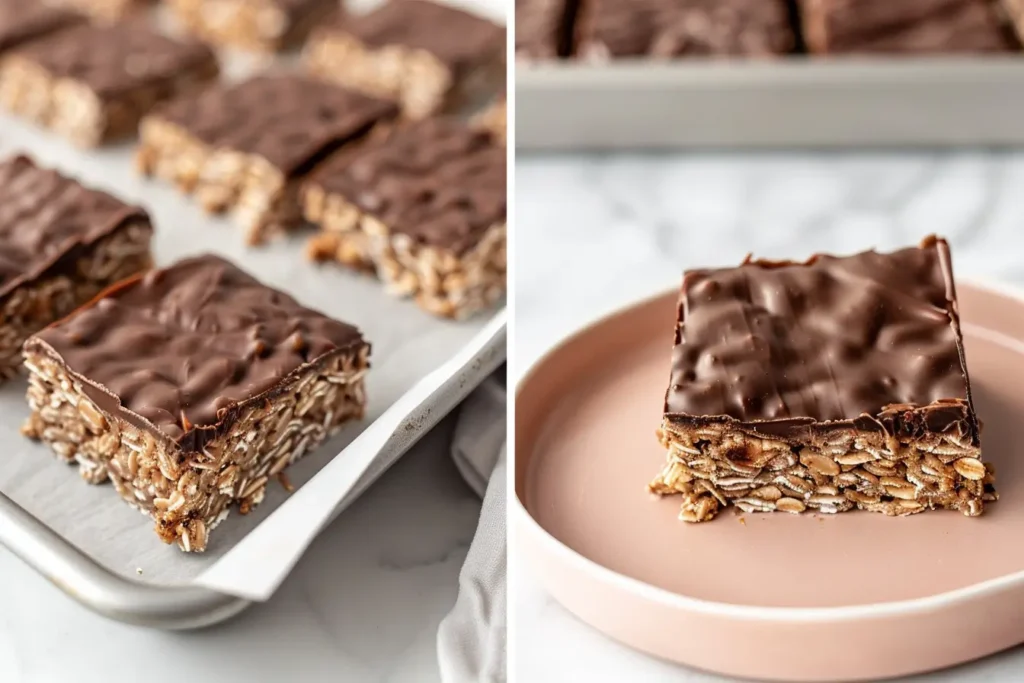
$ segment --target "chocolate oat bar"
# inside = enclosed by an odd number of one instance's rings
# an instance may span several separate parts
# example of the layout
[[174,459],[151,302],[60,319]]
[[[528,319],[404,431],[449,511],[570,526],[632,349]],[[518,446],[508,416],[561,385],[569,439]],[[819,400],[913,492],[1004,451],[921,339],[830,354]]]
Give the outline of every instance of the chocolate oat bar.
[[79,14],[61,9],[37,0],[0,0],[0,55],[24,43],[85,21],[85,17]]
[[578,54],[582,59],[597,60],[642,56],[667,59],[685,56],[742,57],[772,57],[793,51],[795,36],[790,24],[790,15],[786,0],[581,0],[577,29]]
[[506,256],[506,151],[490,134],[454,119],[434,118],[398,126],[332,158],[310,178],[303,191],[304,216],[322,229],[310,244],[310,253],[316,260],[332,260],[376,272],[394,294],[414,297],[420,306],[439,316],[463,318],[489,306],[505,292]]
[[193,34],[215,45],[236,47],[267,52],[282,50],[301,43],[317,24],[339,12],[342,4],[338,0],[221,0],[166,0],[173,14]]
[[841,512],[856,508],[901,516],[937,508],[957,510],[970,517],[982,514],[985,501],[995,500],[992,471],[981,459],[979,432],[964,355],[949,248],[945,241],[931,236],[918,247],[887,254],[868,252],[845,258],[818,255],[803,263],[748,260],[736,269],[687,271],[682,286],[671,373],[659,437],[669,453],[666,466],[649,487],[657,494],[682,494],[681,519],[698,523],[712,518],[729,503],[746,512]]
[[100,21],[111,22],[121,19],[132,13],[150,6],[154,0],[31,0],[40,4],[47,3],[72,9],[89,15]]
[[142,116],[159,103],[185,92],[199,84],[217,78],[218,68],[214,54],[202,44],[182,42],[161,35],[139,20],[106,26],[80,25],[29,43],[5,56],[0,63],[0,100],[10,110],[66,136],[79,145],[90,146],[134,134]]
[[887,0],[799,0],[805,40],[810,52],[822,54],[857,53],[985,53],[1014,51],[1019,49],[1019,44],[999,15],[993,3],[988,0],[902,0],[898,3]]
[[423,0],[392,0],[367,15],[351,17],[315,32],[307,45],[306,63],[311,72],[326,79],[376,95],[399,101],[406,117],[421,118],[475,98],[482,93],[496,91],[503,81],[505,70],[505,29],[487,20],[451,6]]
[[69,317],[33,336],[25,345],[25,363],[30,372],[28,399],[32,412],[22,432],[49,445],[62,460],[77,463],[84,478],[92,484],[109,479],[126,502],[153,517],[159,538],[194,553],[205,549],[209,532],[226,517],[232,503],[244,514],[261,501],[268,482],[350,420],[362,418],[365,407],[364,380],[370,348],[356,328],[303,307],[288,295],[266,286],[219,257],[202,255],[118,284]]
[[220,84],[198,94],[175,101],[144,119],[141,129],[141,144],[137,158],[141,172],[174,182],[183,192],[193,193],[208,212],[234,211],[247,231],[248,242],[258,245],[272,235],[303,224],[298,194],[299,184],[311,169],[327,155],[360,138],[380,122],[395,117],[398,109],[391,103],[295,74],[260,75],[237,85]]
[[13,376],[21,366],[21,347],[26,338],[90,300],[100,291],[113,283],[147,269],[151,265],[150,248],[152,226],[146,212],[137,207],[130,206],[107,194],[89,189],[51,170],[40,168],[25,156],[19,156],[0,163],[0,349],[0,380]]
[[568,56],[572,50],[572,36],[574,23],[580,0],[515,0],[515,54],[518,61],[539,61]]

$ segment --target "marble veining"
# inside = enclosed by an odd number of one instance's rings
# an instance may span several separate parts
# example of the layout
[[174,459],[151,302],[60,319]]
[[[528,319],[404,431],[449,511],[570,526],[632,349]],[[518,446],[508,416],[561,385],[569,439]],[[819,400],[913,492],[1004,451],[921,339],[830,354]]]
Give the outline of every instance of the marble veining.
[[[584,323],[638,299],[677,286],[684,267],[737,264],[749,252],[768,258],[804,258],[817,251],[852,252],[872,247],[891,249],[915,243],[930,232],[946,236],[952,244],[956,276],[1024,285],[1024,153],[965,151],[886,154],[761,154],[577,156],[519,156],[516,174],[515,280],[516,342],[513,371],[519,376],[552,345]],[[579,622],[548,596],[526,566],[518,563],[511,571],[518,680],[534,683],[558,683],[571,680],[709,683],[723,679],[649,658],[615,643]],[[1017,681],[1024,675],[1024,647],[979,662],[914,681]]]

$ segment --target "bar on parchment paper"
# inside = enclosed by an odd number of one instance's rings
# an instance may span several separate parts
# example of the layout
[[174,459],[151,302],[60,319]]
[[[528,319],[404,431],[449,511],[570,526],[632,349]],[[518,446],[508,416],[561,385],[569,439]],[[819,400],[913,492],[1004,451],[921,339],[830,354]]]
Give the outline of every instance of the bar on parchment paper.
[[785,0],[582,0],[577,17],[576,38],[578,55],[583,59],[599,61],[624,57],[646,57],[658,59],[670,59],[689,56],[731,57],[774,57],[791,52],[795,44],[795,35],[790,23],[790,11]]
[[0,163],[0,336],[0,379],[11,378],[21,366],[21,346],[28,337],[91,299],[109,285],[146,269],[151,265],[150,242],[153,230],[145,210],[126,204],[107,194],[89,189],[55,171],[38,167],[28,157],[18,156]]
[[29,43],[10,52],[0,63],[0,99],[7,109],[67,137],[80,146],[88,147],[134,135],[143,116],[156,105],[218,77],[216,55],[198,42],[184,42],[161,35],[141,21],[129,21],[111,25],[80,25]]
[[78,465],[82,476],[92,484],[110,480],[124,500],[153,518],[158,537],[191,552],[204,551],[210,532],[236,504],[243,515],[262,500],[268,482],[350,420],[363,418],[366,403],[364,384],[370,349],[358,329],[305,308],[286,294],[266,286],[221,258],[202,255],[118,284],[89,305],[29,339],[25,346],[25,362],[30,372],[28,399],[32,412],[22,432],[49,445],[58,457]]
[[973,517],[983,513],[985,502],[996,499],[992,469],[981,460],[981,446],[964,354],[948,243],[932,236],[917,247],[886,254],[867,252],[848,257],[816,256],[804,263],[748,261],[736,269],[687,271],[682,286],[671,373],[659,438],[668,450],[666,466],[649,487],[658,495],[682,494],[681,518],[694,523],[712,519],[722,506],[733,505],[746,512],[842,512],[856,508],[900,516],[945,507]]
[[505,82],[505,28],[483,18],[449,5],[423,0],[391,0],[374,11],[363,16],[350,16],[335,24],[315,31],[307,45],[305,59],[308,69],[317,76],[382,97],[400,102],[404,115],[410,118],[420,118],[453,108],[484,95],[496,93]]
[[360,139],[378,124],[397,115],[395,104],[296,74],[283,73],[257,76],[239,84],[219,84],[160,108],[143,121],[137,161],[141,172],[174,182],[180,190],[193,195],[209,213],[232,211],[245,229],[249,244],[260,244],[276,233],[286,232],[302,224],[302,212],[298,195],[300,182],[326,156],[345,145]]
[[332,260],[375,272],[393,294],[413,297],[421,307],[441,317],[464,318],[487,308],[503,295],[506,285],[506,149],[490,133],[455,119],[442,117],[401,124],[333,157],[314,173],[303,189],[304,216],[321,229],[310,245],[310,255],[317,260]]
[[994,3],[989,0],[902,0],[898,3],[887,0],[799,0],[805,41],[810,52],[820,54],[864,53],[871,54],[915,54],[982,53],[1018,51],[1021,43],[1012,35],[1012,30],[1003,20]]
[[166,0],[173,14],[193,35],[215,45],[267,52],[283,50],[303,42],[314,27],[325,20],[341,14],[341,0]]

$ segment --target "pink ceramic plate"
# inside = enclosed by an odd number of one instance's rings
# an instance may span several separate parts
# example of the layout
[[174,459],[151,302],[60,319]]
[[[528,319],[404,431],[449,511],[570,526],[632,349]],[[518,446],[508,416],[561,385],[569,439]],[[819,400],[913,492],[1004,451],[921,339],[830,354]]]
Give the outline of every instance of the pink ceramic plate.
[[1024,303],[1019,295],[963,284],[959,289],[967,355],[983,434],[984,458],[996,463],[1001,500],[973,519],[942,511],[895,519],[868,513],[804,516],[721,513],[714,522],[692,526],[677,520],[678,498],[653,499],[644,488],[666,457],[655,439],[667,379],[676,293],[670,293],[611,316],[570,338],[539,362],[522,382],[517,396],[516,473],[518,545],[550,591],[570,611],[613,638],[654,655],[725,674],[762,679],[846,681],[896,676],[941,668],[977,658],[1024,641],[1024,347]]

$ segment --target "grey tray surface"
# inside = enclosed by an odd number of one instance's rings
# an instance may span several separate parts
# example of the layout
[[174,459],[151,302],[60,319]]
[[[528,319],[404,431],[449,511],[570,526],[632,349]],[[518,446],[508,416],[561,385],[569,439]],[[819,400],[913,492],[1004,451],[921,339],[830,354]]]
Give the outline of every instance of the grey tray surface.
[[715,62],[702,60],[671,62],[628,60],[606,64],[579,64],[568,61],[534,65],[516,64],[516,145],[519,150],[534,151],[712,148],[992,146],[1024,144],[1024,56],[1001,57],[874,59],[813,59],[796,57],[773,61]]

